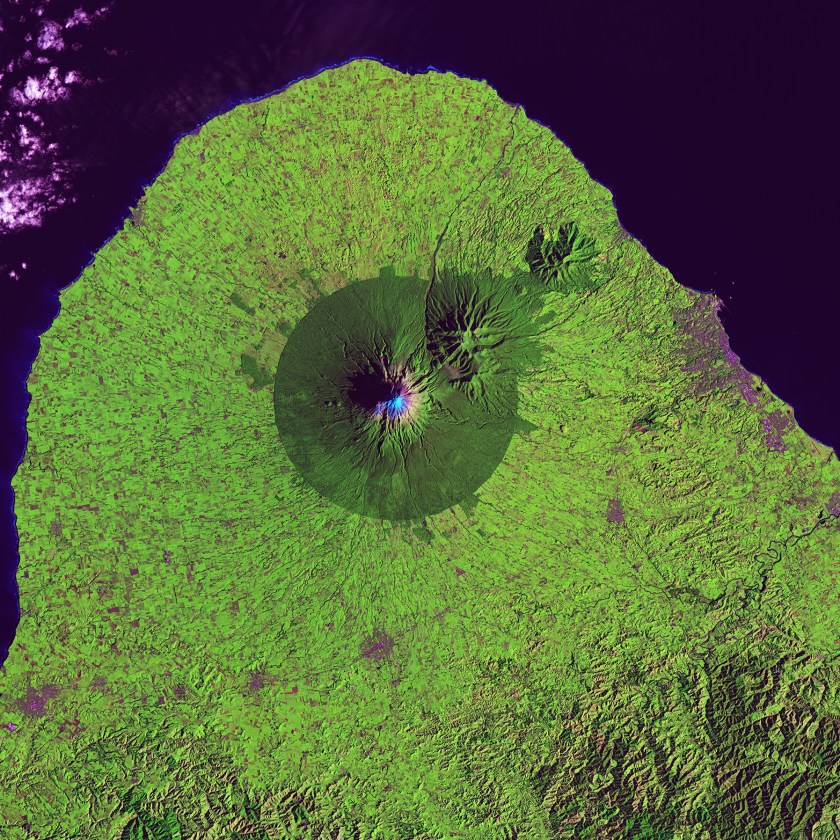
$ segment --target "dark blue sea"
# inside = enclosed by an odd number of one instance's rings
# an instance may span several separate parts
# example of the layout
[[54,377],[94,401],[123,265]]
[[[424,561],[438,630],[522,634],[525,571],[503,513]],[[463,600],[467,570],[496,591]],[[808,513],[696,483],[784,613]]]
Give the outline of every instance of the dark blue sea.
[[486,80],[508,101],[522,104],[529,116],[553,128],[595,179],[612,190],[622,225],[685,285],[716,293],[726,304],[721,315],[735,354],[794,409],[798,423],[812,436],[840,452],[838,229],[837,59],[827,3],[741,2],[520,2],[505,4],[399,0],[205,2],[162,0],[0,0],[0,663],[19,623],[15,581],[17,548],[10,481],[24,453],[28,395],[24,385],[42,333],[58,313],[58,291],[76,278],[165,164],[176,139],[213,115],[353,57],[370,56],[411,72],[432,67]]

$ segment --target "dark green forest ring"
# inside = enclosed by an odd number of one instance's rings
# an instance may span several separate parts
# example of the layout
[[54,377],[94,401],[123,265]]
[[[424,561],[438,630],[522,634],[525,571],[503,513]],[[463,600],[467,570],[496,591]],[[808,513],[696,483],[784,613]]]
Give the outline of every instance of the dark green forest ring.
[[430,350],[427,335],[427,283],[416,278],[386,277],[354,282],[318,301],[294,328],[281,355],[275,379],[274,401],[276,425],[285,451],[304,481],[322,496],[352,512],[369,517],[396,520],[420,518],[444,511],[473,494],[492,474],[505,455],[516,424],[518,391],[516,375],[508,369],[486,374],[478,396]]

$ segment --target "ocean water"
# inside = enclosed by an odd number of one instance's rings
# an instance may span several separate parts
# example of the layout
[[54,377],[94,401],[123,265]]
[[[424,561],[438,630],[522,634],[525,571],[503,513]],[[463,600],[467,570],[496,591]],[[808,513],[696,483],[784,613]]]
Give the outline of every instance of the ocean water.
[[178,136],[242,100],[260,96],[352,57],[371,56],[411,72],[432,67],[486,80],[507,100],[523,105],[528,115],[553,128],[597,180],[612,190],[622,225],[686,286],[716,293],[723,302],[723,321],[735,353],[795,410],[797,421],[808,433],[840,452],[840,386],[836,383],[838,278],[833,255],[838,224],[838,134],[833,112],[836,95],[826,3],[795,12],[781,2],[742,4],[734,13],[726,3],[680,4],[661,2],[583,4],[427,2],[373,0],[231,4],[121,0],[115,2],[3,0],[0,9],[0,663],[18,622],[15,576],[17,548],[10,481],[25,450],[26,377],[43,333],[58,313],[58,291],[75,279],[164,165]]

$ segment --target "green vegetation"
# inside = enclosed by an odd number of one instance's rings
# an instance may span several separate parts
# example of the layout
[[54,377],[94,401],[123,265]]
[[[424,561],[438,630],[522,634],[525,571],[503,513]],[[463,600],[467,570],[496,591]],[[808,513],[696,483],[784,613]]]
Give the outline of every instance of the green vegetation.
[[136,212],[61,297],[62,311],[45,336],[30,379],[29,443],[14,484],[21,549],[19,634],[0,676],[0,810],[3,840],[265,838],[499,838],[667,838],[671,840],[830,838],[840,834],[840,625],[834,560],[840,547],[840,466],[834,453],[806,437],[782,402],[737,362],[717,317],[718,300],[682,287],[620,228],[611,199],[555,137],[482,83],[435,72],[409,76],[367,60],[348,63],[215,118],[182,140]]

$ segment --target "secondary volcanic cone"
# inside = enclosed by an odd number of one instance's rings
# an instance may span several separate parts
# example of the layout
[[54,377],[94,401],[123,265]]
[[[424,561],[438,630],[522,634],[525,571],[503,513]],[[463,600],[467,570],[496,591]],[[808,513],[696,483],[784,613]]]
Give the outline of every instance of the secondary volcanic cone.
[[0,683],[0,834],[10,838],[400,837],[469,839],[675,836],[694,839],[832,836],[840,812],[837,593],[830,562],[838,551],[838,459],[786,421],[783,447],[768,447],[766,428],[787,408],[738,363],[717,320],[716,299],[681,287],[620,227],[610,198],[556,137],[482,83],[440,73],[404,74],[367,60],[355,61],[223,114],[184,138],[126,223],[67,290],[31,373],[27,453],[14,482],[20,545],[21,625]]

